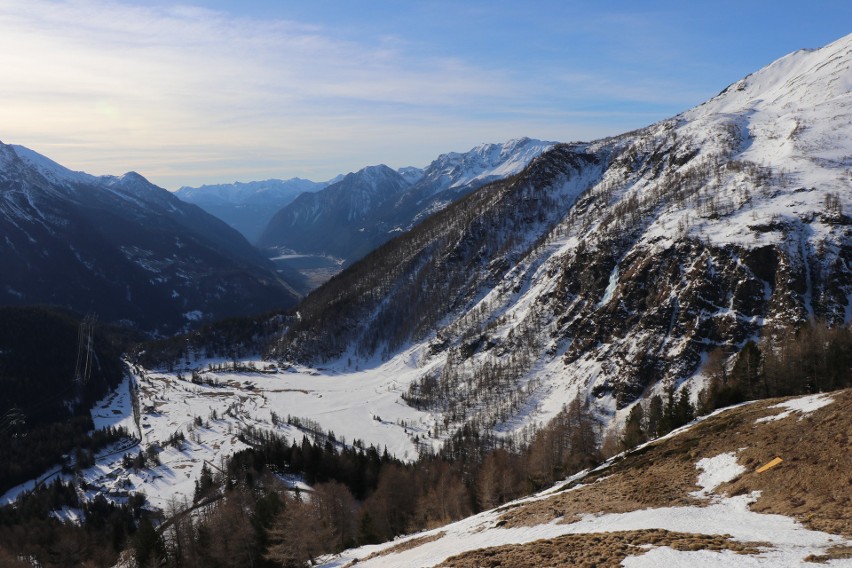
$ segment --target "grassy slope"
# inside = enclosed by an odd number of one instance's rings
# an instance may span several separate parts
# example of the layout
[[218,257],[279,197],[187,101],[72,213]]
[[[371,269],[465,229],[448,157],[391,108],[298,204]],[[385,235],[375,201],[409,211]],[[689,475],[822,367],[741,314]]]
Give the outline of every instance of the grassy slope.
[[[778,405],[794,399],[786,398],[761,401],[722,411],[676,433],[619,456],[606,465],[554,491],[498,508],[489,527],[475,529],[493,533],[497,545],[501,529],[533,530],[541,526],[566,525],[566,530],[590,515],[681,507],[707,507],[721,499],[760,492],[749,507],[752,512],[790,516],[809,529],[835,535],[836,544],[807,560],[852,558],[849,540],[852,536],[852,455],[849,451],[849,439],[852,434],[852,389],[826,394],[833,402],[810,412],[793,411],[775,421],[757,420],[781,414],[786,410]],[[604,532],[580,532],[518,544],[505,544],[470,550],[443,560],[442,567],[579,565],[616,566],[629,556],[637,556],[662,545],[677,551],[723,551],[727,554],[764,554],[774,548],[772,543],[735,540],[711,527],[697,527],[693,524],[682,532],[650,527],[639,530],[608,530]],[[732,452],[744,472],[715,488],[709,499],[689,494],[699,490],[697,461]],[[444,534],[453,532],[451,524],[440,532],[396,544],[396,550],[374,550],[372,558],[360,558],[365,565],[384,565],[400,553],[419,547],[440,547]],[[760,474],[756,469],[776,457],[782,457],[783,463]]]

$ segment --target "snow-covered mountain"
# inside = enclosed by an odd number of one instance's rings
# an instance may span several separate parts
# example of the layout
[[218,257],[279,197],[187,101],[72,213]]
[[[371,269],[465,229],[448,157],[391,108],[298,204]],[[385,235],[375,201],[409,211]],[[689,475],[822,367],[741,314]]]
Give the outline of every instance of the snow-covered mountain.
[[483,144],[465,153],[442,154],[425,169],[406,167],[395,172],[384,166],[379,166],[383,180],[378,190],[374,178],[376,168],[366,168],[313,195],[304,195],[283,209],[273,217],[257,242],[263,248],[299,253],[330,255],[348,263],[358,259],[374,248],[483,184],[518,173],[535,157],[555,144],[523,138],[500,144]]
[[398,385],[409,404],[435,417],[436,431],[467,424],[503,432],[550,418],[575,396],[592,397],[602,421],[621,416],[639,398],[673,385],[701,386],[700,365],[716,347],[731,354],[750,340],[779,338],[814,320],[843,325],[852,319],[852,235],[850,178],[852,127],[852,35],[821,49],[795,52],[735,84],[705,104],[641,130],[587,144],[561,145],[535,159],[520,175],[482,187],[381,248],[309,296],[298,308],[299,315],[276,341],[268,356],[346,371],[347,360],[375,366],[377,374],[400,363],[413,371]]
[[[803,390],[820,391],[815,352],[803,350],[785,362],[782,346],[811,344],[830,345],[830,331],[811,322],[847,327],[852,319],[852,157],[852,34],[819,50],[796,52],[740,81],[699,107],[640,130],[589,143],[560,144],[534,158],[522,171],[469,192],[344,270],[286,314],[227,323],[148,345],[132,354],[132,377],[91,411],[96,426],[125,426],[138,440],[143,467],[128,467],[126,446],[109,449],[75,474],[90,490],[121,500],[129,489],[143,491],[152,507],[199,509],[213,502],[193,498],[206,469],[273,433],[283,435],[282,451],[308,435],[328,446],[379,447],[406,461],[423,454],[435,481],[435,514],[460,494],[447,491],[440,460],[457,460],[462,475],[475,475],[479,502],[500,501],[501,475],[512,469],[488,458],[513,451],[555,476],[553,465],[581,443],[597,449],[596,430],[617,446],[628,412],[647,406],[644,430],[650,434],[651,410],[657,400],[657,424],[691,402],[684,388],[704,385],[702,364],[721,354],[718,376],[730,381],[741,362],[757,367],[747,348],[778,354],[775,371],[789,361]],[[541,493],[433,531],[324,559],[329,566],[580,564],[671,565],[794,565],[808,560],[848,560],[848,500],[842,489],[850,390],[801,398],[755,402],[715,414]],[[38,211],[41,225],[52,217],[41,202],[100,185],[85,177],[0,145],[0,177],[6,224],[36,234],[23,212]],[[428,174],[379,166],[354,174],[328,207],[304,207],[302,221],[334,211],[341,225],[411,192]],[[159,194],[148,196],[142,178],[96,178],[131,213],[137,200],[173,203]],[[295,481],[286,466],[267,469],[276,492]],[[848,334],[834,361],[848,385]],[[411,490],[390,472],[384,485],[398,485],[386,503]],[[234,501],[232,519],[248,519],[244,501]],[[475,473],[464,468],[495,447]],[[785,460],[771,470],[756,471],[777,455]],[[6,493],[10,501],[34,482]],[[66,476],[59,467],[39,479]]]
[[316,193],[305,193],[275,214],[258,240],[258,247],[302,253],[324,254],[342,258],[362,256],[371,250],[385,238],[387,231],[383,225],[365,221],[372,213],[398,198],[401,193],[410,187],[408,179],[396,171],[384,165],[365,167],[357,172],[348,174],[341,180]]
[[469,187],[477,187],[494,180],[502,179],[518,173],[524,169],[533,159],[554,146],[554,142],[541,141],[525,137],[511,140],[501,144],[489,143],[482,144],[464,153],[451,152],[441,155],[424,170],[418,182],[421,197],[426,197],[426,192],[438,193],[445,190]]
[[298,297],[275,272],[271,264],[235,231],[195,206],[184,203],[169,192],[155,186],[136,173],[98,177],[72,171],[25,147],[0,144],[0,302],[7,304],[50,304],[98,314],[102,320],[131,322],[146,331],[172,331],[199,319],[249,314],[292,305]]
[[252,243],[256,240],[265,226],[276,212],[291,202],[302,193],[318,191],[343,178],[339,176],[326,182],[316,182],[300,178],[292,178],[287,180],[273,179],[243,183],[205,185],[198,187],[183,186],[174,193],[182,200],[197,205],[209,213],[220,218],[239,231]]

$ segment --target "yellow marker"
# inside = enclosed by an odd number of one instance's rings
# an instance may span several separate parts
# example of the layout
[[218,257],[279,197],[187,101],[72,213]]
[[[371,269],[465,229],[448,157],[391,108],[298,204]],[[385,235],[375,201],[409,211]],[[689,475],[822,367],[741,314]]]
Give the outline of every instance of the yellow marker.
[[757,473],[761,473],[769,469],[774,467],[779,464],[783,461],[780,457],[777,457],[772,460],[766,464],[757,469]]

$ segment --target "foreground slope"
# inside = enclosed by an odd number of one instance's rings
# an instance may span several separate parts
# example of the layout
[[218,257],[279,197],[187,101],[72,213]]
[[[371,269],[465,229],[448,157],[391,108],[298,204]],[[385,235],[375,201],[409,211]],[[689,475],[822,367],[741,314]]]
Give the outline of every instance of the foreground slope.
[[275,272],[271,264],[233,229],[195,206],[186,204],[165,190],[154,186],[137,173],[97,177],[69,170],[24,147],[0,144],[0,304],[50,304],[98,314],[102,320],[129,322],[146,331],[172,332],[197,319],[242,315],[293,305],[297,297]]
[[[852,481],[848,440],[852,432],[852,421],[846,409],[852,404],[852,390],[834,393],[752,403],[713,414],[666,437],[616,457],[593,471],[582,473],[538,495],[514,502],[455,523],[383,545],[361,547],[327,559],[323,566],[443,566],[450,567],[571,565],[581,566],[791,566],[814,560],[836,566],[852,564],[852,499],[847,489]],[[783,460],[780,464],[760,473],[756,470],[777,456]]]

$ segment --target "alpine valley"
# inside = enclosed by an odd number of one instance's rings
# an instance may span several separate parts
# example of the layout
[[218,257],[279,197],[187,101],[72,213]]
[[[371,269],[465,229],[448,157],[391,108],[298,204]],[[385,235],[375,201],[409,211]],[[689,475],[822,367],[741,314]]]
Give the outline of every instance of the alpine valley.
[[303,193],[318,191],[339,180],[335,179],[327,182],[316,182],[299,178],[292,178],[287,180],[274,179],[244,183],[236,182],[232,184],[208,185],[197,187],[183,186],[174,193],[182,200],[197,205],[209,213],[225,221],[252,242],[256,241],[262,231],[276,212],[291,202]]
[[[852,34],[820,49],[796,51],[726,88],[704,104],[639,130],[592,142],[550,143],[525,138],[442,155],[425,169],[371,166],[298,196],[272,217],[256,242],[269,256],[312,255],[333,257],[342,270],[296,303],[296,291],[306,289],[226,224],[130,173],[118,178],[73,173],[22,147],[0,145],[1,292],[11,304],[48,303],[161,332],[157,341],[132,342],[113,329],[93,333],[81,324],[80,337],[122,345],[126,376],[98,379],[100,401],[88,408],[77,372],[68,407],[112,436],[22,484],[0,488],[19,516],[31,510],[84,524],[111,511],[130,519],[103,565],[234,566],[304,566],[318,558],[327,566],[673,565],[778,566],[817,560],[833,566],[849,565],[852,547],[848,402],[852,378],[852,44]],[[0,561],[12,566],[51,565],[56,546],[32,537],[13,552],[11,530],[0,534]],[[0,377],[21,346],[0,345]],[[197,312],[212,323],[169,336]],[[82,538],[74,559],[101,562]],[[419,530],[427,531],[387,545],[377,544]],[[778,456],[765,475],[754,470]],[[10,400],[23,414],[31,402]]]

